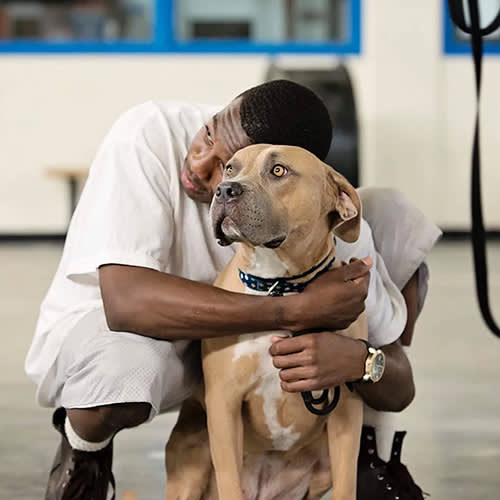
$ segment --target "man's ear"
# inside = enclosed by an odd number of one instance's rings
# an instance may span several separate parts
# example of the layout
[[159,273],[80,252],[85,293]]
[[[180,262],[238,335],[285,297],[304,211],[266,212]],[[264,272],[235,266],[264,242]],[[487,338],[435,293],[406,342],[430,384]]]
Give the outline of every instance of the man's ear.
[[354,242],[358,239],[360,232],[361,210],[361,201],[354,187],[340,174],[330,167],[328,178],[328,186],[327,193],[330,199],[330,210],[329,215],[331,227],[335,235],[344,241],[350,243]]

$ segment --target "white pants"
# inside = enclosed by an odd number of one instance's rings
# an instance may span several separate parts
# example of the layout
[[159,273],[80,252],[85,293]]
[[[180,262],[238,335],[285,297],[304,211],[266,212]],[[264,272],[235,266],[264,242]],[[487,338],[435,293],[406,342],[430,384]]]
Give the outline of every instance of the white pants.
[[188,396],[201,379],[201,366],[200,343],[188,341],[162,341],[126,332],[109,331],[103,309],[96,309],[88,313],[78,321],[65,338],[51,373],[44,381],[44,392],[48,393],[48,383],[53,394],[53,405],[68,408],[88,408],[116,403],[137,402],[148,402],[151,406],[150,419],[160,412],[166,411],[177,406]]
[[[152,407],[150,418],[177,405],[188,396],[201,377],[199,349],[199,342],[178,341],[174,342],[163,341],[123,332],[111,332],[107,326],[103,309],[98,309],[88,313],[75,325],[66,337],[51,373],[44,381],[44,392],[50,394],[50,404],[67,408],[82,408],[129,402],[148,402]],[[366,188],[358,190],[362,199],[364,217],[371,227],[376,248],[384,260],[392,280],[401,289],[415,272],[419,271],[419,302],[421,308],[427,291],[428,275],[425,258],[440,234],[439,229],[427,219],[398,192],[388,189]]]

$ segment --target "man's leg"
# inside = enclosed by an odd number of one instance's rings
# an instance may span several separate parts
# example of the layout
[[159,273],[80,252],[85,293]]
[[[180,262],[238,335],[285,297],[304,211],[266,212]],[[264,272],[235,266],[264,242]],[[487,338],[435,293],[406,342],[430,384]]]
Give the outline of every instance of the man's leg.
[[194,378],[193,372],[187,365],[190,350],[185,343],[170,343],[122,332],[111,332],[107,327],[102,311],[95,311],[86,315],[70,332],[64,342],[55,365],[53,386],[58,409],[54,412],[53,423],[61,435],[61,442],[52,467],[46,493],[46,500],[85,499],[106,500],[109,483],[115,486],[111,470],[112,460],[112,439],[122,429],[138,426],[169,406],[179,404],[190,391]]
[[147,421],[151,411],[151,405],[148,403],[142,403],[120,403],[91,408],[80,409],[76,408],[66,410],[69,421],[74,432],[83,440],[90,442],[102,442],[113,437],[119,431],[126,428],[135,427]]
[[[427,291],[428,279],[428,271],[425,259],[442,232],[400,193],[392,189],[374,188],[363,188],[358,191],[363,205],[363,215],[371,228],[376,249],[383,259],[392,280],[401,291],[406,301],[408,312],[408,325],[400,340],[408,357],[413,334],[413,328],[416,318],[422,309]],[[405,496],[400,496],[401,500],[408,498],[422,498],[421,490],[415,484],[400,461],[401,447],[404,434],[398,431],[399,414],[388,412],[379,412],[365,406],[364,424],[358,469],[359,486],[362,482],[368,488],[378,483],[377,489],[382,493],[372,498],[394,498],[394,482],[404,483],[400,488]],[[365,495],[358,494],[359,500],[364,500]]]

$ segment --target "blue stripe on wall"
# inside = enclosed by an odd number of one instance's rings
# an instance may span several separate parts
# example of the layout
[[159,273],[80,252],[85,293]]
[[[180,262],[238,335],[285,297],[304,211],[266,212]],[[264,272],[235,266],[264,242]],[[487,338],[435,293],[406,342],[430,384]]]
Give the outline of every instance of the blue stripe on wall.
[[346,15],[346,23],[348,35],[346,39],[327,43],[304,42],[270,43],[262,43],[244,42],[239,40],[203,41],[190,41],[182,42],[175,39],[175,0],[156,0],[155,7],[155,19],[153,29],[153,40],[136,42],[130,41],[105,42],[47,41],[28,40],[0,41],[0,54],[45,54],[130,53],[205,53],[229,54],[234,53],[265,54],[294,53],[329,54],[359,54],[361,50],[361,20],[362,0],[346,0],[348,4]]

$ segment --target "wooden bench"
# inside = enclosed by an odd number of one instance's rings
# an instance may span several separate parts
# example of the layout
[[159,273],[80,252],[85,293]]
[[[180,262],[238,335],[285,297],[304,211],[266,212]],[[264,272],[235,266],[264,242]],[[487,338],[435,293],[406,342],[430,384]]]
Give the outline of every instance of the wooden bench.
[[69,207],[68,222],[70,221],[76,207],[78,199],[78,191],[79,183],[88,177],[89,167],[82,165],[51,165],[46,167],[45,171],[48,176],[62,179],[67,182],[69,193]]

